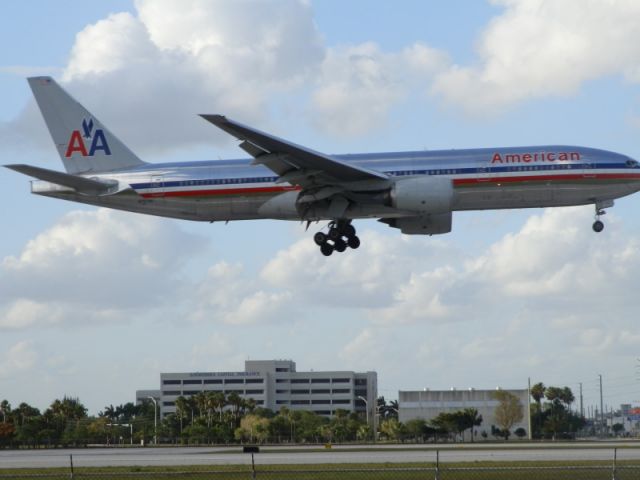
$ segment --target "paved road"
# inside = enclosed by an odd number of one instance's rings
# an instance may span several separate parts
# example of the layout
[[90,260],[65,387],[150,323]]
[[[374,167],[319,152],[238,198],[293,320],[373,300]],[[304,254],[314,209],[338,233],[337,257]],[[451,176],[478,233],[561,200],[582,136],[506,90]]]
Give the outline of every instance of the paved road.
[[[73,454],[74,466],[133,466],[154,465],[161,466],[250,464],[250,455],[240,453],[240,448],[203,448],[167,447],[163,448],[129,448],[125,449],[103,448],[43,450],[24,450],[18,451],[0,450],[0,468],[65,467],[69,465],[69,456]],[[318,451],[316,447],[289,448],[265,447],[256,456],[256,464],[298,464],[343,463],[424,462],[435,461],[435,450],[422,445],[417,447],[386,447],[382,450],[366,447],[355,450],[351,447],[339,447],[325,451]],[[525,446],[503,448],[499,446],[440,446],[440,462],[507,461],[530,461],[553,460],[559,461],[612,460],[613,448],[624,446],[620,444],[606,443],[585,445]],[[640,464],[640,448],[620,448],[617,457],[623,460],[637,460]]]

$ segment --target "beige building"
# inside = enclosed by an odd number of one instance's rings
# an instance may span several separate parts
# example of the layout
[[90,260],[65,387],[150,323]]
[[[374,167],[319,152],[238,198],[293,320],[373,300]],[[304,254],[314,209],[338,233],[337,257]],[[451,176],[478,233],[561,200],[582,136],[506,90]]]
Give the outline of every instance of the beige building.
[[[415,419],[431,420],[443,412],[453,412],[467,408],[475,408],[483,418],[482,424],[476,428],[476,437],[482,438],[482,433],[486,432],[488,438],[491,438],[492,426],[499,428],[495,420],[495,409],[499,403],[495,398],[495,390],[477,390],[473,389],[463,390],[447,390],[399,391],[399,421],[404,422]],[[521,427],[529,434],[529,401],[527,389],[511,389],[507,392],[514,394],[519,400],[523,408],[523,419],[511,428],[511,433]]]

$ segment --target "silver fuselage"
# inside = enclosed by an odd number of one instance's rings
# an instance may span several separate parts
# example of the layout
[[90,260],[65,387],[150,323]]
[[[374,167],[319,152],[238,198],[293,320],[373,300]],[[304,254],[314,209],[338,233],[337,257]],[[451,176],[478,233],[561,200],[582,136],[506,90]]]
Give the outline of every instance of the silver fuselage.
[[[450,178],[454,187],[453,211],[581,205],[608,201],[640,191],[640,169],[638,163],[627,156],[603,150],[571,146],[548,146],[336,155],[332,157],[347,163],[384,173],[395,179],[427,175]],[[135,212],[175,218],[203,221],[221,221],[272,218],[300,221],[300,216],[294,212],[275,215],[263,207],[266,203],[281,195],[296,196],[298,188],[286,183],[277,183],[278,177],[269,169],[242,159],[179,163],[149,164],[133,169],[94,174],[90,178],[117,180],[120,184],[118,193],[102,196],[81,195],[72,189],[37,180],[32,182],[33,193],[95,205]],[[410,214],[376,202],[364,202],[350,207],[345,214],[345,218],[400,217]]]

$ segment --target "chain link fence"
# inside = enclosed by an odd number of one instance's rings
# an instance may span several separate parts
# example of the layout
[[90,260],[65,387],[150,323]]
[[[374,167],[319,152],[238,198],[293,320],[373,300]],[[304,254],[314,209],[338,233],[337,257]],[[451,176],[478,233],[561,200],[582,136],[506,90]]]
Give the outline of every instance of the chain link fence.
[[256,456],[251,455],[251,464],[245,465],[211,466],[204,465],[192,466],[168,466],[76,467],[70,455],[68,468],[8,470],[0,468],[0,480],[123,480],[172,479],[183,478],[191,480],[334,480],[511,480],[640,480],[640,462],[618,460],[614,450],[611,462],[583,462],[584,464],[561,464],[557,462],[497,462],[491,465],[481,464],[440,463],[438,451],[435,462],[406,467],[390,463],[351,467],[343,464],[301,465],[260,465],[255,463]]

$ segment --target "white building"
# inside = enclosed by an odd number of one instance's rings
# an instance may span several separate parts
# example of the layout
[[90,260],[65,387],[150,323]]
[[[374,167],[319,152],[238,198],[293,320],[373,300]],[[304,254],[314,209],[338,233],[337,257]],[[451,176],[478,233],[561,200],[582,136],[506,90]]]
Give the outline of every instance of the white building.
[[[162,418],[175,412],[175,400],[180,396],[189,397],[201,392],[223,392],[227,395],[234,391],[243,398],[253,398],[258,406],[270,409],[276,412],[284,406],[292,410],[308,410],[324,416],[332,416],[337,409],[342,409],[352,412],[368,413],[372,422],[377,396],[377,372],[358,373],[351,371],[321,371],[297,372],[295,362],[288,360],[267,360],[265,361],[245,361],[245,371],[237,372],[202,372],[180,373],[161,373],[160,379],[159,405]],[[136,391],[136,399],[141,400],[148,396],[155,396],[152,390]]]
[[[477,436],[485,432],[491,439],[492,426],[499,428],[495,420],[495,408],[500,404],[495,398],[495,390],[461,390],[451,389],[453,390],[435,391],[430,390],[418,391],[399,391],[399,421],[404,422],[414,419],[430,420],[445,412],[453,412],[467,408],[475,408],[483,418],[482,424],[475,429]],[[523,406],[523,419],[511,428],[511,432],[522,427],[529,435],[529,414],[530,416],[528,389],[514,389],[506,391],[515,395]]]

